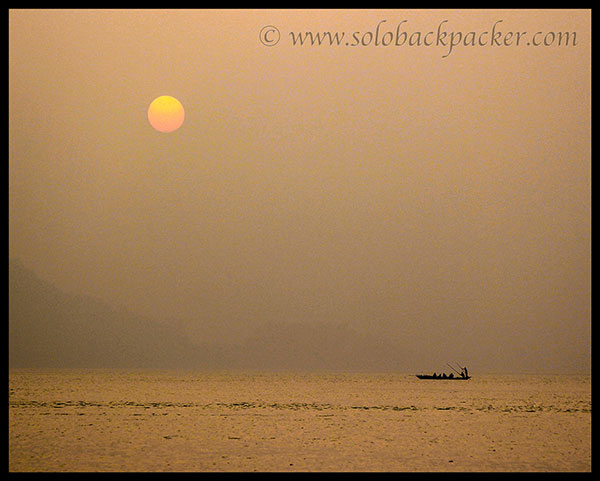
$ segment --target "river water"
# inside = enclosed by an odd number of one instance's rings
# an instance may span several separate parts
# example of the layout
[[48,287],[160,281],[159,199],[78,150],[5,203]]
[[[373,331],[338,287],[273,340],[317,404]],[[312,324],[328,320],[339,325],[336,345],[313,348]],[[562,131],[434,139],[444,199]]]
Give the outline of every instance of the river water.
[[111,471],[251,471],[268,472],[301,471],[494,472],[591,471],[591,376],[525,375],[476,375],[469,381],[442,381],[420,380],[411,374],[323,373],[213,373],[186,371],[65,370],[9,370],[9,471]]

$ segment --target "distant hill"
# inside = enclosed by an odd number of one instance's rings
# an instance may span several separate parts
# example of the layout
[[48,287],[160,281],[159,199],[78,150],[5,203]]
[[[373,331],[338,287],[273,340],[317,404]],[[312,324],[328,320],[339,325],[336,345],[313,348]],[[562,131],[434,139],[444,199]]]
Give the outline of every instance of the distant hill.
[[189,339],[178,327],[167,322],[159,323],[123,309],[114,308],[93,297],[70,294],[43,280],[17,260],[9,260],[9,366],[37,368],[156,368],[230,369],[359,371],[396,370],[401,356],[398,350],[389,341],[358,333],[343,323],[311,322],[269,322],[256,326],[247,340],[239,345],[215,344],[208,339]]
[[92,297],[69,294],[42,280],[16,260],[9,260],[9,367],[150,367],[155,368],[198,365],[208,353],[201,350],[187,339],[174,332],[168,324],[157,323],[124,310],[115,309]]

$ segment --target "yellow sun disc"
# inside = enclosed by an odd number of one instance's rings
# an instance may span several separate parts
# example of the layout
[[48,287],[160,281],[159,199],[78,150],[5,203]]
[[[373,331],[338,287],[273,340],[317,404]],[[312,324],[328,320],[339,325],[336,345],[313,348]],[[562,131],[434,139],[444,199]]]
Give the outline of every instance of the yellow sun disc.
[[170,96],[160,96],[151,103],[148,109],[148,119],[151,125],[158,131],[167,133],[177,130],[183,123],[185,115],[182,104],[175,98]]

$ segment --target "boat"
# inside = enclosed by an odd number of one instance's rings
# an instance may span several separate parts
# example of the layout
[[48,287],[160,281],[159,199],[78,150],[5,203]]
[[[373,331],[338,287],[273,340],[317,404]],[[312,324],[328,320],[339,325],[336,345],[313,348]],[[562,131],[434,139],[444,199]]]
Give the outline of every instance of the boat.
[[455,376],[452,372],[449,376],[444,373],[440,374],[433,373],[433,375],[421,374],[416,375],[419,379],[436,380],[467,380],[471,379],[466,368],[459,365],[460,371],[459,371],[449,364],[446,364],[454,371],[459,375]]
[[439,375],[434,376],[432,375],[420,374],[415,375],[420,379],[443,380],[467,380],[471,379],[471,376],[464,377],[464,376],[443,377]]

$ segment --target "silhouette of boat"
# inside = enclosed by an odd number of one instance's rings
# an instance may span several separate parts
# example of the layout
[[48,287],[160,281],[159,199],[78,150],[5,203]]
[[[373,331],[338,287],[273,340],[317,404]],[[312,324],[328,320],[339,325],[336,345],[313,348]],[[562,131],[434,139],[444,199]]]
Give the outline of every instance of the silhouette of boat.
[[415,375],[420,379],[435,380],[467,380],[471,379],[471,376],[463,377],[464,376],[443,377],[440,375],[434,376],[432,375],[420,374]]
[[456,377],[452,372],[449,376],[444,373],[438,374],[434,373],[433,375],[419,374],[415,375],[420,379],[435,380],[468,380],[472,377],[468,375],[467,367],[461,367],[459,364],[460,371],[458,370],[448,363],[447,365],[455,371],[457,375]]

